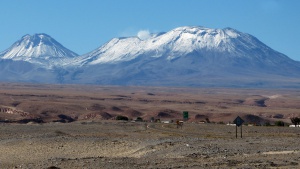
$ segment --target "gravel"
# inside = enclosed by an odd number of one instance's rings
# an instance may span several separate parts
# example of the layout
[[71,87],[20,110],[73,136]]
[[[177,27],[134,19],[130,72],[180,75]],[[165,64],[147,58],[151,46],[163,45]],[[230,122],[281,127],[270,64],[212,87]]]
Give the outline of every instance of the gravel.
[[300,146],[298,141],[300,133],[300,128],[276,127],[252,126],[243,126],[243,138],[235,138],[235,127],[218,124],[207,124],[185,123],[182,129],[177,129],[175,124],[148,123],[147,129],[144,122],[139,123],[108,121],[85,122],[36,124],[0,124],[0,168],[95,168],[107,168],[111,169],[120,168],[299,168],[300,152]]

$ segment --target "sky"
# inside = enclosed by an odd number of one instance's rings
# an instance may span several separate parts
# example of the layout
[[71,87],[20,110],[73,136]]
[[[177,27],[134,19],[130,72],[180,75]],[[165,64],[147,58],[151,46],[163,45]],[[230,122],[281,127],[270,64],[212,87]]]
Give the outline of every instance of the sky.
[[270,47],[286,55],[295,60],[300,61],[300,0],[25,0],[0,0],[0,51],[4,51],[23,36],[27,34],[44,33],[48,34],[69,49],[81,55],[89,52],[99,47],[115,37],[139,36],[146,36],[148,32],[156,33],[161,32],[166,32],[178,27],[185,26],[202,26],[210,28],[223,28],[230,27],[242,32],[251,34]]

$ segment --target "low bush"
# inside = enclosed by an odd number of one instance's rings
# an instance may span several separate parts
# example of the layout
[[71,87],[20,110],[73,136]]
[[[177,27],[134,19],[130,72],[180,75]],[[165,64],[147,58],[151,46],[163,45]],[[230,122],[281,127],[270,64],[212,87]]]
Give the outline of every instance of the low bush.
[[136,121],[142,122],[143,120],[143,118],[139,117],[138,118],[137,116]]
[[116,118],[116,120],[121,120],[128,121],[129,120],[128,117],[120,115],[119,114]]
[[283,121],[276,121],[275,124],[275,126],[284,126],[285,125]]

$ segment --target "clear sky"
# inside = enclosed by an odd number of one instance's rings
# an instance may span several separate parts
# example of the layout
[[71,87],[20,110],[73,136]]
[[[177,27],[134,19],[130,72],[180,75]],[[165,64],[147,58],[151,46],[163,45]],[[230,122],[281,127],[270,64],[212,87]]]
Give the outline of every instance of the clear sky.
[[210,28],[221,28],[230,27],[255,36],[264,43],[274,49],[296,60],[300,61],[300,0],[0,0],[0,51],[5,50],[16,41],[26,34],[45,33],[51,36],[63,45],[73,51],[79,54],[84,54],[93,50],[107,42],[114,37],[135,36],[140,30],[148,30],[153,33],[170,31],[172,29],[182,26],[202,26]]

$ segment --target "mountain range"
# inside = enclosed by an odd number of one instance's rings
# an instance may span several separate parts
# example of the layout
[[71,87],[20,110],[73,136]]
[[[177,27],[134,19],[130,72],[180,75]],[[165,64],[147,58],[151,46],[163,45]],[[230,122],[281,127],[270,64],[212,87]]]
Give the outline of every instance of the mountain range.
[[168,32],[164,32],[155,34],[151,34],[145,38],[137,37],[130,37],[114,38],[105,44],[94,50],[86,54],[80,56],[68,49],[46,34],[25,35],[6,50],[0,53],[0,80],[12,82],[85,84],[118,85],[168,86],[191,86],[214,87],[300,87],[300,63],[291,59],[285,55],[272,49],[250,34],[240,32],[232,28],[214,29],[196,26],[174,28]]

